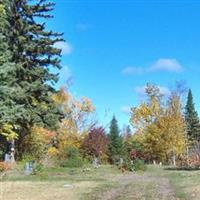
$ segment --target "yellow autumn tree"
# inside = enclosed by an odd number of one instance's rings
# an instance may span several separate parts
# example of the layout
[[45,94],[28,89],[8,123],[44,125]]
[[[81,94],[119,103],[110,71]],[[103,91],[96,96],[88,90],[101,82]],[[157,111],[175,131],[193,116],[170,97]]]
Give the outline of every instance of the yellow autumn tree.
[[57,132],[57,146],[58,150],[62,156],[63,151],[68,147],[74,147],[79,149],[84,138],[88,131],[92,125],[92,121],[91,116],[95,109],[91,102],[88,98],[85,97],[80,100],[79,100],[75,98],[67,91],[63,88],[62,88],[59,93],[54,96],[53,97],[54,101],[59,105],[62,110],[64,114],[64,118],[60,124],[59,130]]
[[185,138],[184,132],[185,124],[184,119],[182,115],[181,102],[180,97],[177,93],[173,92],[167,102],[165,104],[164,99],[158,87],[148,84],[146,87],[146,93],[148,98],[146,102],[132,109],[132,113],[130,121],[134,127],[136,131],[136,135],[134,137],[141,145],[146,156],[151,160],[156,160],[160,162],[168,162],[173,156],[175,164],[175,155],[177,156],[183,153],[185,146]]

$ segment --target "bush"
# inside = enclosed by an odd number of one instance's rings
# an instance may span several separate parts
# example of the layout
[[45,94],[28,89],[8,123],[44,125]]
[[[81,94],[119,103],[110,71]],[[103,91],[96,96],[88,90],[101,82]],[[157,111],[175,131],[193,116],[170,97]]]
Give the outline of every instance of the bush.
[[146,171],[147,167],[144,162],[143,160],[137,159],[133,161],[133,170],[136,171]]
[[[28,155],[37,161],[43,160],[48,154],[48,147],[52,145],[52,141],[54,138],[56,134],[56,133],[40,127],[34,126],[31,130],[30,134],[26,136],[23,140],[22,144],[23,148],[23,152],[21,153]],[[56,149],[53,150],[56,151]],[[51,150],[52,152],[52,149]]]
[[33,170],[32,175],[43,175],[44,169],[44,165],[41,163],[35,163],[33,166]]
[[122,169],[123,167],[124,170],[133,171],[133,166],[130,161],[129,159],[124,159],[124,161],[122,165],[123,166],[119,166],[119,169]]
[[78,167],[82,167],[84,163],[83,159],[82,158],[79,153],[79,151],[76,147],[70,146],[72,147],[68,147],[66,148],[64,154],[65,152],[65,157],[63,161],[61,161],[60,166],[65,167],[74,168]]
[[76,157],[78,158],[74,158],[68,159],[62,162],[61,165],[62,167],[75,168],[82,167],[84,163],[81,157]]
[[5,162],[0,162],[0,173],[3,172],[7,171],[11,169],[11,165]]

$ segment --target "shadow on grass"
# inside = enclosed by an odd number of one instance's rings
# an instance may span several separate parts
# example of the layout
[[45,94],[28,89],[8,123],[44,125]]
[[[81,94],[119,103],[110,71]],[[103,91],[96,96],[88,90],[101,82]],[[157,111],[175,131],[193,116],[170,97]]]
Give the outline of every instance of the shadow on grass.
[[200,171],[200,167],[166,167],[168,168],[164,168],[164,170],[173,171]]

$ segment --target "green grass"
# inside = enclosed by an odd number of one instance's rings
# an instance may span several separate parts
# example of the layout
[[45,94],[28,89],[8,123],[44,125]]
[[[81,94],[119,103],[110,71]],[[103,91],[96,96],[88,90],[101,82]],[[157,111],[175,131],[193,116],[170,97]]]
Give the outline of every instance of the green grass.
[[170,184],[171,184],[174,190],[177,197],[184,200],[190,200],[192,199],[192,195],[194,195],[193,190],[198,187],[199,189],[198,193],[200,196],[200,170],[177,170],[166,167],[161,167],[149,166],[148,168],[148,172],[159,175],[161,177],[163,176],[168,178],[170,180]]
[[90,169],[90,171],[83,171],[84,168],[70,168],[56,167],[46,168],[44,171],[37,175],[29,175],[29,176],[24,174],[22,169],[18,167],[14,169],[6,175],[3,179],[5,181],[57,181],[66,180],[66,179],[72,182],[83,181],[104,181],[105,179],[105,174],[114,175],[119,173],[119,170],[115,167],[108,165],[102,166],[98,169],[94,169],[92,166],[86,167]]
[[[53,167],[45,169],[40,175],[32,175],[28,176],[24,175],[21,167],[17,167],[8,173],[3,179],[4,182],[15,184],[24,183],[24,188],[29,187],[33,187],[37,188],[37,185],[42,185],[43,189],[45,189],[45,185],[49,185],[53,188],[60,188],[65,183],[71,184],[77,186],[75,199],[88,200],[96,200],[101,199],[100,197],[110,192],[116,193],[114,199],[117,200],[139,200],[144,199],[153,200],[158,198],[159,185],[162,184],[162,180],[169,180],[170,183],[176,195],[180,200],[190,200],[195,199],[196,196],[200,195],[200,171],[185,171],[169,170],[164,167],[149,165],[146,172],[139,172],[135,174],[127,172],[123,175],[116,167],[108,165],[102,165],[99,169],[95,169],[91,166],[86,166],[92,170],[87,171],[83,171],[83,168],[73,168]],[[27,183],[32,184],[27,187]],[[66,195],[64,190],[62,195]],[[36,200],[41,200],[38,196]],[[15,190],[19,190],[17,186]]]

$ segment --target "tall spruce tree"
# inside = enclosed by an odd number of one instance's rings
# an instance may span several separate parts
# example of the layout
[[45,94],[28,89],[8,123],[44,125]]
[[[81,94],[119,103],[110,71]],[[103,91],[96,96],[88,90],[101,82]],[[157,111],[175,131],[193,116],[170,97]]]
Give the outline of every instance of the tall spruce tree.
[[[60,60],[61,50],[54,47],[55,43],[63,40],[61,34],[46,30],[45,23],[41,22],[53,17],[49,14],[53,9],[55,4],[44,0],[3,0],[3,5],[4,4],[8,21],[7,29],[5,32],[5,37],[8,44],[8,48],[11,57],[10,62],[14,64],[15,68],[13,71],[13,81],[12,85],[17,85],[20,89],[16,95],[12,94],[13,103],[22,109],[15,114],[20,113],[22,114],[16,119],[16,124],[19,125],[18,132],[18,148],[20,148],[21,141],[23,140],[24,136],[28,134],[32,126],[36,125],[53,129],[57,127],[58,122],[61,118],[62,114],[51,98],[56,91],[52,85],[58,80],[58,74],[51,73],[50,68],[55,68],[60,69]],[[5,85],[9,85],[8,81],[6,81]],[[7,71],[8,67],[6,67]]]
[[120,132],[118,127],[118,123],[114,115],[111,121],[110,128],[110,129],[108,137],[109,142],[108,147],[109,155],[111,162],[114,162],[116,158],[117,159],[122,155],[123,147],[123,141],[121,135],[120,137]]
[[8,48],[7,38],[6,37],[6,33],[8,29],[8,19],[6,13],[6,5],[5,7],[6,0],[5,0],[3,5],[2,1],[0,1],[0,147],[5,153],[5,150],[10,151],[8,143],[14,142],[13,141],[17,136],[16,130],[17,128],[17,121],[22,115],[22,108],[21,106],[16,104],[15,99],[16,96],[20,93],[21,89],[18,84],[16,80],[16,66],[11,60],[11,53]]
[[189,139],[192,140],[199,141],[200,139],[200,124],[197,111],[196,112],[193,100],[193,97],[191,89],[190,89],[188,93],[187,102],[185,110],[185,117],[187,128],[187,134]]

